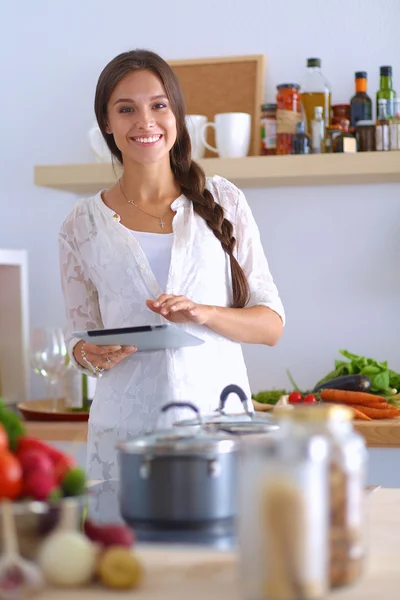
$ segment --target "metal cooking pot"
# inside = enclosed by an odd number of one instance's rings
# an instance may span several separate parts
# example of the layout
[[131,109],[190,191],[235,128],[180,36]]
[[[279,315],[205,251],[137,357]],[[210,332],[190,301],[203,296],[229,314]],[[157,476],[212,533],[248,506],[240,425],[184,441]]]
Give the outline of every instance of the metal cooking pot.
[[[264,434],[273,432],[278,430],[279,428],[273,417],[262,412],[255,412],[249,409],[249,401],[244,391],[238,386],[233,384],[225,387],[221,393],[220,398],[220,403],[214,414],[200,417],[197,414],[196,418],[177,421],[174,425],[178,427],[189,427],[194,430],[204,429],[205,428],[210,431],[218,431],[237,435],[258,434]],[[242,413],[226,413],[225,407],[228,396],[233,393],[236,394],[241,401],[244,409]]]
[[[138,525],[165,528],[184,528],[212,521],[232,519],[236,516],[236,495],[238,456],[238,447],[237,440],[226,434],[215,432],[206,432],[201,428],[197,431],[188,431],[187,427],[183,432],[178,429],[164,430],[136,437],[119,444],[118,449],[120,477],[120,508],[123,519],[134,527]],[[196,406],[186,402],[171,402],[161,409],[162,413],[174,407],[192,409],[197,414],[197,419],[201,424],[201,416]]]

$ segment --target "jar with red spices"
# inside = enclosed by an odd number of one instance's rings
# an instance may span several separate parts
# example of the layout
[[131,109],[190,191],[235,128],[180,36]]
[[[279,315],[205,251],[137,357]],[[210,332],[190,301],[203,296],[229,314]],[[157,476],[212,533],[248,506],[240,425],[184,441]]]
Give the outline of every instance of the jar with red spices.
[[342,120],[350,120],[350,104],[337,104],[332,106],[332,110],[331,125],[341,125]]
[[292,154],[292,142],[293,138],[296,133],[296,125],[301,119],[301,97],[299,91],[301,87],[297,84],[282,84],[277,86],[277,105],[276,120],[277,142],[277,155]]

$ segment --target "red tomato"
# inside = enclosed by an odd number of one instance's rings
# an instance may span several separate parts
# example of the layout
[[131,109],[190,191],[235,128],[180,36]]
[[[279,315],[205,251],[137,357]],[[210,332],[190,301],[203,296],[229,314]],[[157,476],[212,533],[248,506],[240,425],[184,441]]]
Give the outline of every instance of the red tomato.
[[0,452],[2,452],[8,450],[8,436],[6,431],[3,425],[0,422]]
[[22,468],[17,458],[9,451],[2,451],[0,454],[0,499],[15,499],[21,494],[23,481]]
[[302,401],[302,395],[299,391],[295,391],[290,394],[288,399],[289,403],[295,404],[303,402]]
[[316,397],[312,394],[309,394],[304,397],[304,403],[317,403],[317,401]]

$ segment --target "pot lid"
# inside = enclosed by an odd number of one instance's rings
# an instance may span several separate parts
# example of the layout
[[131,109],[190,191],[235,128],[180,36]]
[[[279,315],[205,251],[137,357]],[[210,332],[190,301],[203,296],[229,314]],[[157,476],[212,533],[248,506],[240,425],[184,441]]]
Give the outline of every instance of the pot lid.
[[[228,453],[236,450],[237,444],[236,440],[226,433],[215,431],[206,430],[202,428],[194,432],[187,428],[183,430],[179,428],[174,428],[163,430],[159,430],[142,435],[134,437],[119,444],[118,448],[122,453],[164,455],[182,455],[215,454]],[[172,402],[162,407],[161,411],[164,412],[172,408],[191,408],[197,415],[197,423],[202,425],[202,419],[199,411],[195,405],[187,402]]]
[[278,428],[278,426],[275,422],[274,418],[261,412],[254,412],[250,414],[244,413],[239,413],[223,414],[217,410],[215,414],[203,416],[201,419],[197,418],[181,420],[175,423],[176,427],[198,426],[205,425],[220,426],[225,428],[225,426],[240,427],[248,429],[259,427],[273,427]]
[[183,456],[187,455],[216,454],[230,453],[236,450],[237,442],[226,433],[220,432],[212,432],[201,430],[197,434],[185,435],[179,433],[172,430],[161,430],[149,434],[132,438],[118,445],[118,449],[123,453],[134,454],[173,455],[179,455]]
[[[221,393],[219,406],[214,414],[203,416],[197,410],[195,418],[182,420],[175,423],[176,427],[199,426],[205,425],[217,426],[217,430],[222,425],[225,432],[230,429],[232,433],[239,433],[239,431],[250,433],[252,431],[256,433],[279,428],[275,422],[274,418],[262,412],[255,412],[249,409],[248,405],[249,401],[244,391],[238,385],[228,385]],[[230,413],[226,411],[225,407],[228,396],[233,393],[237,395],[241,401],[243,406],[243,412],[239,413]]]
[[247,422],[231,422],[225,423],[221,423],[210,427],[214,427],[216,431],[229,433],[235,435],[261,434],[265,434],[275,432],[280,429],[278,424],[276,424],[265,422],[264,423],[255,421]]

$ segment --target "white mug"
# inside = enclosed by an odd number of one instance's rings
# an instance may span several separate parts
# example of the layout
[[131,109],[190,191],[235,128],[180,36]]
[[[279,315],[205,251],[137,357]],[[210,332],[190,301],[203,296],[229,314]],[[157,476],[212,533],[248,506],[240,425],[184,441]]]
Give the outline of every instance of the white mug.
[[112,155],[96,122],[89,131],[88,134],[89,142],[92,150],[98,162],[112,162]]
[[202,115],[189,114],[191,115],[186,115],[185,120],[186,124],[189,134],[191,142],[192,153],[192,159],[196,160],[200,159],[204,157],[205,151],[205,147],[203,143],[201,138],[201,134],[202,126],[207,123],[207,116]]
[[[209,122],[204,124],[201,129],[201,138],[205,147],[214,152],[219,154],[220,158],[231,158],[246,157],[249,151],[251,134],[251,115],[247,113],[232,112],[230,113],[220,113],[215,115],[214,122]],[[206,131],[209,126],[215,128],[216,149],[206,142]]]

